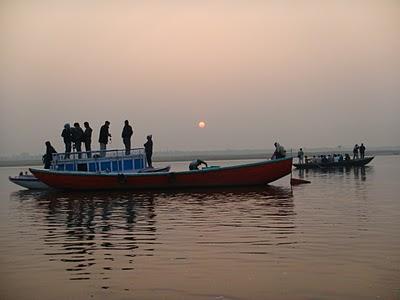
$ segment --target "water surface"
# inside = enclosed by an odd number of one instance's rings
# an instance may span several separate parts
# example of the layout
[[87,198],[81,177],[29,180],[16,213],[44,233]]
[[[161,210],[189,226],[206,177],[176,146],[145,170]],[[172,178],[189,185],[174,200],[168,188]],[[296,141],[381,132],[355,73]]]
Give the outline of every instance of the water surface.
[[[400,299],[400,160],[398,156],[375,158],[370,167],[324,171],[294,172],[294,176],[308,179],[313,183],[290,188],[288,176],[269,186],[258,188],[243,188],[139,193],[127,192],[91,192],[87,193],[37,192],[22,190],[7,181],[7,176],[17,174],[21,168],[0,168],[0,299],[332,299]],[[236,164],[244,161],[222,161],[210,163],[216,165]],[[171,163],[174,170],[186,169],[185,163]]]

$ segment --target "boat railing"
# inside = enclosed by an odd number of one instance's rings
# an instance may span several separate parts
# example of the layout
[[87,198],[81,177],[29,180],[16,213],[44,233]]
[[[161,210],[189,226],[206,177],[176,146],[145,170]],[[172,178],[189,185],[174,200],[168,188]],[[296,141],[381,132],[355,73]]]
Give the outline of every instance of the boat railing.
[[56,163],[66,161],[91,160],[89,159],[113,158],[136,157],[140,155],[144,155],[145,153],[144,148],[134,148],[127,151],[126,149],[104,150],[96,150],[84,152],[57,153],[53,153],[53,163]]

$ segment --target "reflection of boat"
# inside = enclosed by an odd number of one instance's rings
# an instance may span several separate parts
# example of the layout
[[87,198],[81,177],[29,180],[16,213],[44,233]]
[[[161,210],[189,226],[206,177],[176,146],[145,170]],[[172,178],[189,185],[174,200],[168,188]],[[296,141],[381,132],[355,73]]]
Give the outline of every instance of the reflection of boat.
[[374,157],[366,157],[368,158],[360,159],[344,160],[340,162],[315,163],[311,162],[310,163],[302,164],[295,163],[293,164],[296,168],[301,169],[321,169],[330,168],[343,167],[347,167],[358,166],[356,167],[364,166],[370,162]]
[[46,184],[42,182],[34,176],[32,175],[21,175],[17,176],[10,176],[9,179],[12,182],[18,185],[28,189],[40,190],[50,188]]
[[141,190],[152,189],[197,188],[229,186],[241,186],[264,185],[274,181],[291,173],[292,165],[292,158],[285,158],[283,159],[271,160],[254,163],[232,166],[189,171],[175,172],[137,173],[109,173],[77,172],[50,170],[30,169],[33,174],[42,181],[53,188],[65,190],[88,190],[111,189],[121,190],[122,189],[139,189]]

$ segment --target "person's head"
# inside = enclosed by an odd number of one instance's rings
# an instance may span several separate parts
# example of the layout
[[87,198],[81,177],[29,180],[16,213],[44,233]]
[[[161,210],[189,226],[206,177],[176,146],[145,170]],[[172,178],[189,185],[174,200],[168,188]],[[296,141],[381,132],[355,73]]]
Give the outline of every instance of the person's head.
[[125,120],[125,125],[129,125],[129,121],[127,120]]
[[110,125],[110,122],[109,121],[105,121],[105,125],[108,126]]
[[89,127],[89,123],[87,122],[88,121],[84,122],[84,127],[87,128]]
[[147,140],[151,140],[152,139],[152,135],[147,135]]
[[68,123],[67,122],[64,126],[65,129],[70,129],[70,124]]
[[355,147],[358,147],[358,144],[355,144]]
[[45,143],[46,147],[50,147],[51,145],[50,141],[46,141]]
[[75,129],[76,128],[80,127],[79,123],[77,122],[75,122],[74,125]]
[[362,142],[361,145],[362,146],[364,146]]
[[276,143],[275,141],[274,146],[277,147],[278,145],[277,141]]
[[303,151],[302,147],[301,149],[300,147],[300,151]]

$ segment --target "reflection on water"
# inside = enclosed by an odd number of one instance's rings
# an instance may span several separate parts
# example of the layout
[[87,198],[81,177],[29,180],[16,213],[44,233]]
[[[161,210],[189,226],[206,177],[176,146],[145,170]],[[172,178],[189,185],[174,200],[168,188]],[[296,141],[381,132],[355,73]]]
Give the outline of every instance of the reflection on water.
[[[295,242],[288,240],[288,236],[295,231],[294,219],[295,213],[291,190],[287,188],[265,187],[263,188],[252,188],[200,190],[191,190],[186,192],[150,193],[114,192],[73,193],[20,191],[11,194],[11,200],[20,202],[21,221],[40,230],[38,237],[45,246],[44,254],[55,264],[64,264],[63,268],[68,272],[70,280],[104,280],[103,289],[108,289],[107,280],[121,272],[135,272],[135,259],[144,256],[149,257],[158,255],[162,260],[165,255],[162,250],[175,244],[173,231],[182,226],[193,233],[202,232],[195,244],[185,246],[194,247],[211,247],[222,244],[243,245],[235,250],[240,254],[265,254],[264,246]],[[250,234],[256,230],[264,231],[271,235],[255,238]],[[206,232],[211,232],[222,231],[223,235],[202,236]],[[237,236],[229,234],[229,228],[233,228]],[[33,216],[25,219],[26,215]]]
[[339,175],[341,176],[346,175],[348,179],[353,174],[353,178],[357,180],[365,181],[367,177],[367,173],[369,173],[373,172],[373,167],[369,166],[355,167],[347,166],[345,167],[328,168],[306,169],[296,169],[297,173],[300,178],[306,178],[312,175],[312,176],[328,174],[333,175]]

